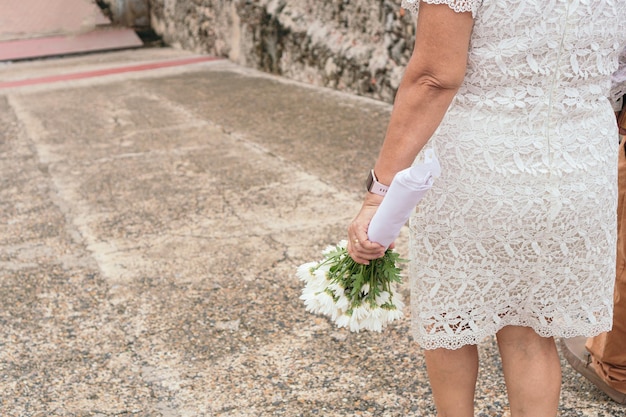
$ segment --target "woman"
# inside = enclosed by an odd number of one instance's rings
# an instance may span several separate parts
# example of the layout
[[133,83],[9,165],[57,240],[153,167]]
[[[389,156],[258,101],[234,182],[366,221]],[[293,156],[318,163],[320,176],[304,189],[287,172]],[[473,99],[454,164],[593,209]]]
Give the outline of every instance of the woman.
[[410,221],[411,251],[412,331],[417,342],[424,348],[428,373],[439,416],[473,417],[473,401],[478,369],[477,343],[495,334],[499,348],[512,416],[556,416],[561,382],[560,363],[553,337],[591,336],[610,329],[615,265],[617,129],[609,95],[611,73],[617,69],[617,55],[626,40],[626,2],[558,0],[429,0],[416,3],[405,0],[403,6],[418,12],[415,48],[395,100],[389,125],[362,208],[349,227],[349,252],[355,261],[365,264],[385,253],[383,247],[367,239],[367,227],[395,174],[413,163],[425,146],[436,150],[443,172]]

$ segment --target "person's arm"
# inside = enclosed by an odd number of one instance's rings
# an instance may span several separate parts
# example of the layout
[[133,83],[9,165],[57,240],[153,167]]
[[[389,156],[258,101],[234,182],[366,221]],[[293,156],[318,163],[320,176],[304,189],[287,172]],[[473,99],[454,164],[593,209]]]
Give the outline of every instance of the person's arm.
[[[464,78],[466,69],[469,45],[473,24],[473,18],[470,12],[458,13],[445,5],[420,2],[414,50],[395,98],[394,106],[384,142],[374,169],[376,177],[380,183],[389,185],[397,172],[410,166],[439,125]],[[356,262],[366,264],[372,259],[376,259],[384,254],[384,247],[367,240],[367,230],[369,223],[383,197],[367,192],[362,209],[350,225],[348,231],[348,252]]]

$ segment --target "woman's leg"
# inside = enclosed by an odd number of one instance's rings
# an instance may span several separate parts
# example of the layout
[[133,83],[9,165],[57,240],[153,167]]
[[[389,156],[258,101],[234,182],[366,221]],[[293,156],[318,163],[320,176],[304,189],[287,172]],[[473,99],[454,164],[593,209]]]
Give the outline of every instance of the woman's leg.
[[511,410],[511,417],[553,417],[557,415],[561,383],[561,369],[560,362],[554,339],[541,337],[532,328],[516,326],[508,326],[496,333]]
[[476,345],[467,345],[455,350],[442,349],[426,350],[425,355],[427,369],[438,417],[474,417],[474,395],[478,369],[478,354]]

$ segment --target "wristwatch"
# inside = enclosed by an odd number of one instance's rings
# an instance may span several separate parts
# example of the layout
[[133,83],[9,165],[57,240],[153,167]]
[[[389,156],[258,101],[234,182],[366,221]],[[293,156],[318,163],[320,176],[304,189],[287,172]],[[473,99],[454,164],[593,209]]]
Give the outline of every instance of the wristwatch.
[[366,183],[366,189],[370,192],[381,196],[385,196],[388,190],[389,186],[384,185],[378,182],[373,169],[371,169],[367,178]]

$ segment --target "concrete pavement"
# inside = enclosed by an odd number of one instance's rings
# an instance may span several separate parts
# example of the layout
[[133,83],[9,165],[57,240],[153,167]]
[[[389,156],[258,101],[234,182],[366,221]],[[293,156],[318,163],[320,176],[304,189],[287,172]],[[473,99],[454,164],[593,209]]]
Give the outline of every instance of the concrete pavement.
[[[387,104],[300,84],[242,68],[224,60],[164,67],[157,64],[193,57],[183,52],[167,48],[130,51],[0,65],[0,82],[31,80],[20,87],[0,88],[0,394],[0,416],[434,416],[421,350],[410,340],[408,317],[379,334],[352,334],[306,312],[298,297],[302,286],[293,273],[299,264],[319,258],[322,248],[345,237],[345,227],[360,205],[363,177],[375,159],[391,109]],[[625,416],[626,410],[611,402],[563,363],[564,375],[561,416]],[[508,416],[505,388],[493,339],[480,344],[482,362],[477,401],[477,416]],[[139,64],[154,64],[141,72],[118,70]],[[406,235],[399,237],[398,251],[406,253]],[[78,74],[54,83],[55,74]]]

